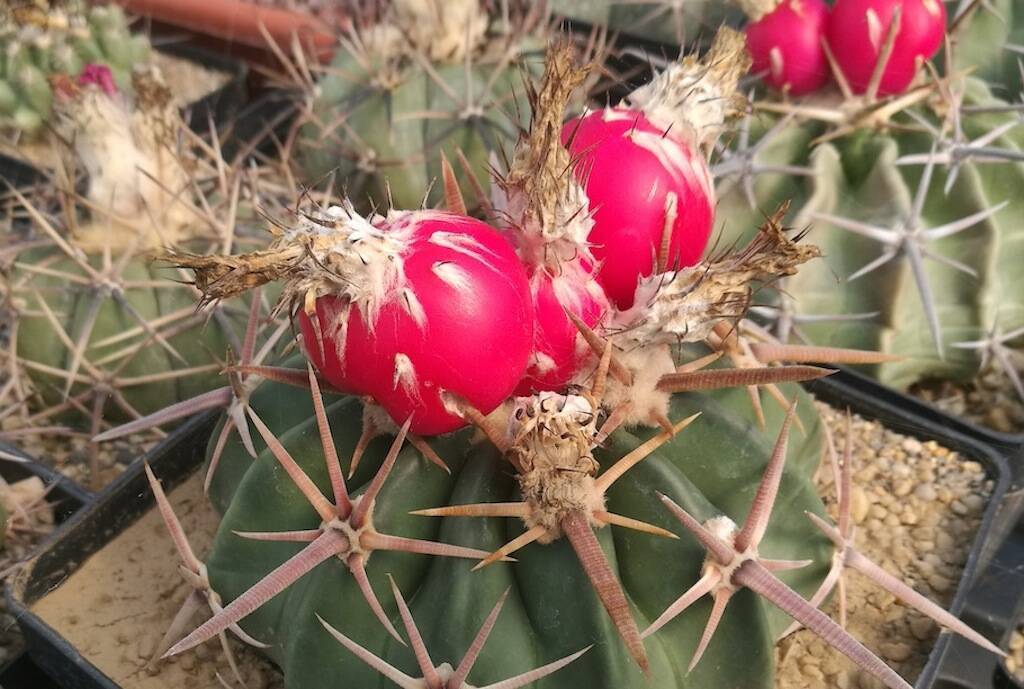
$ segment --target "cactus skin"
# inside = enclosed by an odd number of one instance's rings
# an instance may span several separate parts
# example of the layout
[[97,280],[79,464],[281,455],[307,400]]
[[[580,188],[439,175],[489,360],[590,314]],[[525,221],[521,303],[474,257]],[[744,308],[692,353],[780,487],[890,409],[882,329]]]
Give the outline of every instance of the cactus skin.
[[591,24],[604,24],[611,30],[668,45],[691,45],[694,40],[713,34],[715,28],[725,23],[732,24],[743,15],[736,3],[719,0],[653,0],[649,2],[640,2],[632,0],[549,0],[554,13]]
[[85,10],[73,5],[61,14],[63,29],[51,18],[52,26],[40,26],[30,23],[20,26],[11,21],[6,25],[0,22],[0,42],[3,46],[3,55],[0,59],[0,130],[10,128],[30,136],[40,134],[49,120],[53,96],[48,77],[58,74],[76,75],[86,63],[104,64],[110,68],[120,89],[131,89],[131,74],[134,66],[149,61],[150,45],[145,36],[132,36],[125,14],[118,5],[98,6]]
[[[852,281],[848,278],[883,254],[883,244],[835,225],[833,215],[888,229],[908,217],[926,165],[897,160],[913,154],[927,159],[934,141],[927,133],[884,134],[863,130],[814,147],[810,142],[828,130],[814,123],[789,124],[772,136],[755,157],[757,164],[809,166],[812,172],[803,178],[779,174],[757,174],[754,183],[754,210],[733,177],[718,180],[719,212],[723,228],[737,228],[782,198],[793,199],[791,224],[812,226],[811,240],[823,250],[824,260],[809,265],[785,282],[794,318],[877,313],[871,318],[799,323],[799,334],[814,344],[877,350],[905,358],[864,369],[886,384],[902,389],[929,380],[971,381],[986,361],[986,351],[963,344],[986,338],[996,326],[1003,334],[1024,327],[1024,283],[1017,268],[1024,231],[1018,220],[1024,208],[1019,190],[1024,182],[1024,164],[1005,159],[987,163],[965,158],[947,192],[950,168],[941,161],[935,164],[921,216],[922,227],[931,229],[979,213],[982,219],[964,231],[925,243],[928,251],[966,265],[976,277],[926,257],[923,262],[925,279],[937,314],[943,351],[937,348],[910,262],[900,255],[879,269]],[[967,113],[962,116],[965,144],[1014,120],[1015,113]],[[963,106],[1003,106],[982,81],[967,79]],[[1024,130],[1017,126],[987,145],[1020,157],[1024,140]],[[941,124],[931,111],[919,106],[914,110],[938,128]],[[751,140],[756,140],[768,126],[763,118]],[[903,115],[902,123],[915,124]]]
[[[419,50],[413,46],[398,47],[400,57],[393,57],[394,45],[362,50],[346,45],[338,50],[323,79],[316,85],[311,117],[301,130],[296,154],[308,182],[319,183],[332,173],[344,182],[347,196],[361,203],[368,199],[379,208],[418,208],[424,201],[424,193],[435,179],[440,179],[440,154],[456,161],[461,150],[478,180],[488,180],[489,154],[511,149],[518,131],[518,117],[529,113],[522,87],[523,74],[535,69],[538,61],[527,57],[539,55],[544,43],[523,29],[514,28],[512,35],[483,35],[484,44],[464,57],[432,59],[422,49],[419,59],[404,53]],[[426,202],[429,206],[440,200],[441,190],[437,183]],[[455,166],[461,183],[467,188],[468,178],[460,166]],[[505,60],[506,47],[514,52],[513,58]],[[468,114],[467,102],[470,98],[475,114]],[[416,59],[431,63],[428,71]]]
[[[165,339],[188,364],[181,363],[158,344],[150,341],[123,360],[97,364],[108,354],[146,341],[146,333],[100,348],[91,345],[139,326],[136,315],[151,323],[168,314],[194,309],[195,299],[187,285],[165,287],[140,286],[123,288],[123,297],[130,310],[108,296],[103,298],[85,348],[85,362],[76,371],[84,379],[70,388],[71,397],[88,392],[100,377],[112,374],[122,379],[165,374],[168,378],[139,385],[115,383],[112,387],[138,412],[145,415],[220,384],[219,371],[230,342],[219,320],[207,322],[203,314],[154,328],[165,334],[186,320],[191,324],[182,332]],[[51,409],[63,403],[66,377],[73,363],[72,351],[55,332],[55,328],[40,307],[35,294],[44,299],[73,344],[77,342],[88,321],[95,296],[102,296],[102,288],[57,277],[31,272],[19,266],[43,266],[88,281],[86,272],[56,249],[42,249],[20,254],[9,277],[10,291],[16,305],[22,305],[17,323],[17,355],[38,396],[34,408]],[[128,260],[120,276],[123,281],[165,283],[168,269],[149,265],[148,257],[140,256]],[[107,402],[103,420],[112,423],[133,418],[113,400]],[[192,375],[175,374],[186,366],[207,368]],[[94,270],[102,270],[101,258],[94,256],[88,261]],[[99,376],[92,375],[87,364],[97,365]],[[232,331],[241,332],[245,324],[235,322]],[[75,419],[78,415],[73,410],[62,418]],[[55,373],[44,372],[40,367],[55,369]]]
[[[459,659],[494,600],[510,585],[513,591],[469,681],[477,686],[527,670],[597,641],[597,647],[538,686],[648,687],[772,687],[773,640],[790,622],[782,613],[742,592],[731,605],[705,659],[687,676],[685,666],[702,632],[711,605],[700,603],[646,641],[653,676],[646,682],[624,648],[565,539],[546,545],[532,545],[516,553],[516,563],[501,563],[474,573],[467,561],[383,552],[372,556],[366,570],[389,616],[397,614],[385,574],[391,573],[408,599],[435,663]],[[769,433],[763,433],[751,422],[745,390],[711,394],[678,395],[671,416],[678,419],[700,410],[704,415],[673,441],[629,472],[610,492],[609,509],[672,530],[672,520],[655,495],[659,489],[703,519],[722,513],[739,520],[744,515],[771,450],[772,431],[781,424],[782,410],[769,407]],[[351,687],[384,686],[376,673],[339,647],[315,619],[318,613],[340,631],[404,671],[414,671],[409,649],[398,646],[371,614],[345,567],[335,559],[323,564],[241,622],[245,630],[271,647],[267,652],[282,667],[289,687],[337,689],[339,676]],[[519,520],[464,518],[436,519],[407,515],[413,509],[514,499],[515,488],[507,464],[489,444],[470,442],[471,432],[463,431],[431,442],[452,469],[451,478],[426,462],[410,446],[404,449],[378,500],[375,525],[391,533],[493,550],[523,530]],[[253,461],[237,441],[230,440],[213,481],[209,496],[223,517],[211,554],[206,560],[212,585],[229,602],[298,550],[294,544],[248,541],[232,531],[302,529],[317,526],[318,518],[268,451]],[[808,396],[799,392],[806,435],[792,434],[780,499],[764,550],[778,557],[814,559],[815,564],[785,577],[806,596],[822,578],[830,550],[801,514],[823,510],[810,479],[820,459],[821,425]],[[650,622],[698,577],[704,552],[687,534],[676,541],[621,530],[601,529],[597,535],[620,576],[641,626]],[[266,383],[253,394],[252,405],[305,471],[330,494],[308,391]],[[325,398],[338,453],[346,465],[361,430],[361,410],[357,399]],[[364,485],[375,472],[391,440],[384,438],[373,441],[349,487]],[[598,457],[605,466],[640,443],[638,436],[619,430]],[[744,663],[728,661],[742,647]]]

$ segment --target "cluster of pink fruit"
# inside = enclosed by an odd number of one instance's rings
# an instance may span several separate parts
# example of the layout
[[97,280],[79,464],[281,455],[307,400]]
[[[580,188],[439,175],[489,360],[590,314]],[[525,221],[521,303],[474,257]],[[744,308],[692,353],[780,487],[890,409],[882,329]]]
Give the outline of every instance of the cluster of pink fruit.
[[[348,206],[332,208],[293,231],[306,237],[332,237],[333,247],[313,251],[319,269],[338,259],[336,274],[346,278],[319,291],[298,313],[307,355],[330,385],[371,399],[399,424],[411,418],[410,432],[420,435],[442,434],[465,425],[462,402],[487,415],[511,395],[525,396],[544,391],[564,391],[592,356],[577,324],[595,328],[630,310],[642,279],[699,262],[712,230],[715,201],[703,133],[673,116],[663,97],[653,97],[585,114],[562,125],[560,116],[550,129],[570,155],[575,181],[560,180],[558,187],[573,195],[550,223],[524,219],[537,204],[510,197],[499,202],[494,226],[451,210],[394,211],[365,220]],[[527,167],[527,178],[542,174]],[[558,228],[553,235],[541,226]]]
[[[836,69],[841,72],[855,93],[863,93],[867,90],[876,66],[883,59],[885,63],[878,89],[879,96],[903,93],[913,81],[922,61],[930,59],[941,46],[946,26],[946,11],[942,0],[836,0],[830,9],[825,0],[741,0],[751,21],[746,28],[748,48],[752,58],[754,72],[759,73],[770,86],[793,95],[802,95],[818,90],[828,82],[832,71],[829,62],[830,52]],[[894,23],[898,22],[890,47],[886,42]]]

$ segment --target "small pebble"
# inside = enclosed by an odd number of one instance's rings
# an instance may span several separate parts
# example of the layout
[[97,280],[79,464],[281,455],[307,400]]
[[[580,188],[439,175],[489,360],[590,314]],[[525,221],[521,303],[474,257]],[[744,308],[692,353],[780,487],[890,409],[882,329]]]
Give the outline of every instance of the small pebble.
[[897,662],[902,662],[910,657],[912,649],[909,644],[900,642],[883,644],[880,648],[881,654],[888,659]]

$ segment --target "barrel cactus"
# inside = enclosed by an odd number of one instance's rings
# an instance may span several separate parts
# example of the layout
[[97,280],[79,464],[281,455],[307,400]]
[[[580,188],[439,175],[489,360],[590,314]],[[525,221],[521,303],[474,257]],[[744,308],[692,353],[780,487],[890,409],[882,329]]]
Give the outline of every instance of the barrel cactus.
[[[136,71],[132,98],[120,91],[106,66],[87,65],[77,79],[55,80],[55,129],[71,146],[53,182],[28,195],[13,191],[19,213],[31,222],[15,224],[5,251],[4,297],[15,314],[9,330],[9,369],[19,374],[3,388],[10,404],[5,414],[18,413],[30,424],[66,423],[98,434],[118,421],[136,418],[212,387],[230,345],[238,350],[239,319],[229,311],[196,312],[193,288],[166,269],[148,265],[151,253],[159,247],[187,245],[204,252],[234,241],[234,223],[249,213],[246,200],[239,201],[241,182],[229,166],[217,163],[208,144],[200,144],[181,119],[157,73]],[[213,218],[214,207],[233,214],[226,228]],[[70,192],[75,176],[85,174],[82,196]]]
[[[822,345],[874,349],[893,355],[892,360],[871,365],[867,370],[884,382],[901,389],[937,381],[968,383],[992,367],[1012,380],[1024,399],[1017,360],[1024,319],[1024,288],[1014,262],[1021,240],[1019,186],[1023,175],[1019,105],[1007,100],[1001,84],[986,82],[959,69],[992,62],[1006,46],[993,43],[979,28],[1000,21],[983,5],[960,18],[945,53],[935,56],[956,69],[920,69],[915,82],[903,91],[883,96],[884,77],[857,92],[840,65],[832,63],[837,85],[795,100],[759,92],[751,115],[715,164],[722,222],[727,235],[783,199],[792,200],[791,222],[809,226],[826,259],[787,279],[783,290],[790,295],[760,314],[775,325],[775,336]],[[879,34],[894,55],[900,32]]]
[[[794,382],[829,373],[811,366],[754,366],[742,356],[731,323],[742,316],[756,287],[793,272],[817,253],[770,218],[747,245],[687,266],[670,259],[675,203],[657,201],[669,214],[651,248],[663,247],[650,275],[637,275],[637,297],[629,308],[587,324],[593,275],[574,261],[590,258],[585,238],[596,222],[560,139],[567,93],[583,79],[562,50],[550,51],[542,85],[531,93],[532,123],[493,194],[504,228],[497,231],[461,215],[466,206],[452,183],[444,191],[454,210],[395,211],[364,219],[348,204],[310,212],[265,250],[238,256],[170,255],[192,271],[207,300],[225,299],[273,279],[285,281],[282,304],[298,322],[304,354],[280,367],[237,366],[232,371],[264,379],[247,398],[247,415],[260,440],[255,462],[237,438],[214,431],[209,453],[218,457],[208,494],[222,521],[205,563],[192,551],[155,474],[148,477],[192,591],[156,653],[173,655],[230,632],[267,651],[292,687],[382,686],[380,674],[399,687],[544,686],[771,687],[774,643],[795,617],[892,689],[909,689],[906,682],[804,598],[829,592],[826,574],[845,565],[866,569],[843,519],[838,536],[820,516],[824,508],[811,480],[822,454],[823,428],[811,400]],[[693,138],[723,125],[744,61],[741,36],[724,30],[704,64],[685,57],[656,91],[634,94],[627,106],[647,109],[652,124],[679,117],[677,133],[635,138],[650,151],[703,150]],[[558,362],[577,369],[572,382],[557,384],[528,372],[543,344],[534,333],[559,331],[532,274],[557,267],[582,285],[553,287],[588,356]],[[747,386],[773,384],[784,402],[751,415]],[[994,646],[948,615],[941,622],[998,653]],[[213,616],[175,643],[200,607],[209,607]],[[511,396],[519,381],[504,378],[511,361],[533,392]],[[890,591],[901,586],[881,570],[870,571]],[[744,365],[708,368],[722,354]],[[489,364],[494,350],[508,354],[500,366]],[[841,555],[832,558],[830,538],[842,541]],[[935,604],[914,599],[921,608],[941,616]]]
[[505,11],[489,10],[478,0],[437,3],[423,0],[393,0],[375,15],[365,16],[366,6],[356,12],[353,33],[342,41],[323,77],[310,87],[296,152],[307,181],[316,185],[333,173],[356,203],[411,208],[439,199],[439,188],[426,195],[432,181],[440,176],[440,153],[464,162],[456,167],[463,183],[467,182],[466,167],[479,179],[487,179],[488,156],[514,144],[521,118],[529,112],[521,100],[522,73],[533,70],[544,44],[547,19],[543,3],[500,3]]
[[104,64],[111,70],[119,89],[128,90],[131,86],[131,74],[134,67],[149,62],[150,46],[147,37],[131,34],[123,10],[116,5],[86,7],[84,2],[75,1],[47,7],[26,3],[8,10],[0,18],[0,45],[4,46],[0,59],[0,131],[9,129],[27,136],[43,133],[51,119],[54,95],[50,79],[55,75],[77,74],[88,64]]

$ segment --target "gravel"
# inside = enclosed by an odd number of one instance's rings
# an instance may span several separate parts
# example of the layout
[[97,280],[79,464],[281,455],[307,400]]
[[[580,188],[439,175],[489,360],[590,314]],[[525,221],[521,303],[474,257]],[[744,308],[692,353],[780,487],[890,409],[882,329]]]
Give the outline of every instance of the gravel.
[[[951,601],[993,485],[981,465],[931,441],[925,442],[890,431],[877,423],[853,416],[854,485],[850,507],[858,531],[856,543],[861,552],[923,594],[945,606]],[[848,631],[911,682],[920,674],[939,630],[931,620],[906,607],[881,588],[853,571],[844,575],[847,593]],[[782,689],[881,689],[876,679],[856,669],[849,661],[810,632],[802,630],[781,641],[777,648],[778,666],[776,686]],[[844,414],[819,403],[820,411],[842,447]],[[835,501],[831,471],[825,466],[819,473],[819,488],[835,517]],[[836,620],[837,606],[834,597],[823,609]]]
[[[933,403],[947,413],[964,417],[975,423],[1002,433],[1024,433],[1024,404],[1014,387],[1010,377],[1000,370],[990,368],[969,384],[960,384],[947,381],[922,384],[912,389],[913,394]],[[1024,377],[1024,368],[1020,373]]]

